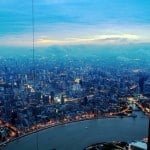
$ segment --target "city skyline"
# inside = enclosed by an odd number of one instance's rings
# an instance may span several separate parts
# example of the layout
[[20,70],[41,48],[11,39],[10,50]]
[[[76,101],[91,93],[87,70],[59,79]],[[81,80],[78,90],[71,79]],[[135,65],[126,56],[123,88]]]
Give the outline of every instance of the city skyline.
[[15,0],[0,0],[0,104],[0,149],[20,149],[24,150],[29,149],[45,150],[68,149],[74,150],[81,149],[123,149],[130,150],[136,147],[149,150],[150,144],[150,126],[150,58],[150,17],[149,0],[93,0],[29,0],[25,1]]

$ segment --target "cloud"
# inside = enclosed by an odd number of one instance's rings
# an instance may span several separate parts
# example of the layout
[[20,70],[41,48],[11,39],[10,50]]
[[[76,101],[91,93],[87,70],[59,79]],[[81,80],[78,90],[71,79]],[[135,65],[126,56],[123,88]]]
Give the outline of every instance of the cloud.
[[0,46],[11,46],[14,47],[12,46],[17,47],[21,47],[19,46],[23,47],[27,47],[25,46],[29,47],[32,46],[32,38],[31,34],[29,35],[10,35],[12,36],[8,35],[4,36],[5,37],[0,37]]
[[[42,36],[39,38],[36,37],[35,40],[35,45],[37,46],[41,46],[58,45],[62,45],[79,44],[103,44],[114,43],[116,44],[130,42],[137,42],[141,39],[140,38],[138,35],[130,34],[104,34],[102,35],[93,35],[95,36],[80,38],[82,37],[68,38],[62,38],[60,39],[56,38],[56,39],[45,37],[47,36]],[[1,36],[0,40],[0,46],[9,46],[7,45],[12,46],[32,46],[32,35],[30,34],[31,35],[13,36],[6,36],[2,38]]]
[[[135,43],[150,43],[150,38],[149,36],[150,32],[149,28],[150,26],[120,26],[110,25],[112,24],[106,25],[88,25],[70,24],[63,23],[59,24],[54,24],[50,26],[46,24],[44,26],[42,25],[36,26],[35,35],[35,44],[38,48],[38,46],[43,46],[43,47],[51,45],[59,45],[90,44],[110,44],[108,43],[114,44]],[[27,31],[29,32],[15,33],[11,33],[7,35],[7,34],[0,37],[0,46],[25,46],[31,47],[32,45],[32,31]]]
[[113,34],[115,35],[96,35],[92,37],[82,38],[68,38],[60,40],[51,39],[47,38],[42,38],[38,40],[37,40],[36,44],[39,45],[44,45],[42,46],[46,45],[61,44],[79,44],[92,43],[90,44],[98,43],[100,44],[105,42],[106,43],[114,42],[115,43],[123,41],[129,41],[133,42],[139,40],[139,36],[131,34],[123,34],[117,35]]
[[[44,46],[54,44],[67,44],[90,43],[107,43],[114,42],[112,43],[126,42],[130,41],[135,42],[139,40],[139,42],[146,41],[150,41],[150,21],[149,17],[150,11],[149,6],[150,2],[145,3],[145,1],[135,0],[131,2],[130,0],[116,2],[115,0],[109,1],[111,0],[93,0],[95,1],[87,0],[34,0],[35,4],[35,32],[36,44]],[[18,46],[23,45],[27,46],[32,44],[32,34],[31,1],[23,1],[21,4],[19,0],[0,0],[0,7],[1,5],[0,14],[0,45],[16,45]],[[19,37],[18,37],[14,34],[19,34]],[[44,34],[45,38],[41,37]]]

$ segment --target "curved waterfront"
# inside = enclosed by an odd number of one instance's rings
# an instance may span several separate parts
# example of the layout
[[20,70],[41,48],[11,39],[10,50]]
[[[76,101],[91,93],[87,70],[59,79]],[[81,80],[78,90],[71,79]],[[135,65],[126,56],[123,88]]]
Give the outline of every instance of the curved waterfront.
[[[106,141],[115,141],[113,140],[122,141],[127,141],[140,140],[147,136],[148,121],[147,117],[140,112],[137,112],[138,117],[134,119],[130,117],[126,118],[110,118],[94,120],[89,120],[78,122],[76,122],[49,128],[38,132],[38,143],[39,150],[50,150],[54,148],[58,150],[69,150],[67,149],[76,150],[81,150],[86,146],[94,143]],[[34,133],[27,136],[25,136],[8,144],[2,149],[9,150],[35,150],[37,146],[36,143],[36,136],[37,134]]]

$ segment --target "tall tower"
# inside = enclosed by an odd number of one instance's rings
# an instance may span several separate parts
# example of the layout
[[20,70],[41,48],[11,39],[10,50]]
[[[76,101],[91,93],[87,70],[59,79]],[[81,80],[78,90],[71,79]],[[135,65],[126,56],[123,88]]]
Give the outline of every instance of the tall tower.
[[62,93],[61,98],[61,104],[64,104],[64,97]]
[[53,105],[54,101],[54,95],[55,97],[54,91],[51,91],[50,95],[51,97],[51,102]]
[[144,87],[145,81],[148,81],[146,80],[150,77],[149,76],[145,74],[141,74],[139,77],[139,84],[140,92],[142,95],[144,91]]

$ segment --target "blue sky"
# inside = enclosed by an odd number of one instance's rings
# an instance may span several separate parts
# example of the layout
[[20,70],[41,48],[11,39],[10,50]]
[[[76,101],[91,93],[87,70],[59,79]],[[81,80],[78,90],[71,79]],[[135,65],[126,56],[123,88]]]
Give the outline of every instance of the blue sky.
[[[94,44],[123,43],[127,43],[131,42],[136,43],[150,42],[150,1],[148,0],[92,0],[34,0],[35,20],[35,41],[37,46],[45,46],[61,44],[83,44],[90,43]],[[0,0],[0,46],[10,45],[11,46],[30,46],[32,40],[31,5],[32,7],[31,0],[23,1],[19,0]]]

